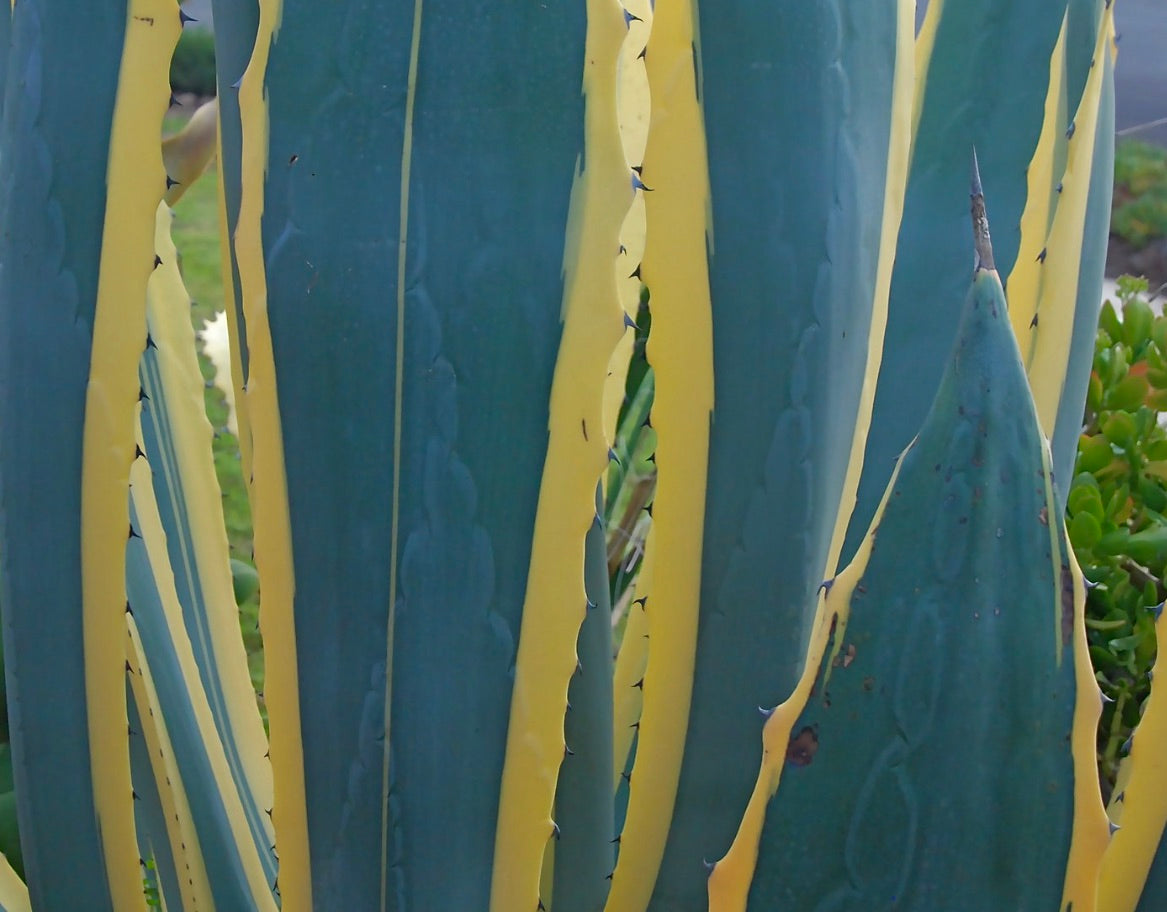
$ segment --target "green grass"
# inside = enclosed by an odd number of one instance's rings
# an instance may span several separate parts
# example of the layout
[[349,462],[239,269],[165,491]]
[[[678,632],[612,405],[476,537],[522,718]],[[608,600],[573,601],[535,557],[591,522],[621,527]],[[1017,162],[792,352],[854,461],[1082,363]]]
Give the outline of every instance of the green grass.
[[173,55],[170,73],[170,80],[173,91],[177,93],[192,93],[203,97],[215,94],[216,88],[216,79],[214,35],[208,28],[185,28]]
[[[226,306],[221,264],[218,172],[213,165],[176,203],[172,230],[186,287],[192,299],[191,318],[196,331]],[[251,515],[241,467],[238,440],[226,429],[228,408],[220,392],[208,385],[214,371],[207,359],[199,355],[204,377],[208,382],[206,406],[209,419],[216,432],[213,444],[214,460],[222,492],[225,523],[232,557],[253,567]],[[258,594],[251,594],[240,603],[240,623],[256,693],[263,693],[263,661],[262,642],[258,627]],[[166,133],[178,130],[185,118],[180,116],[167,117]]]
[[1112,232],[1139,250],[1158,238],[1167,237],[1167,149],[1134,140],[1125,140],[1116,147],[1114,203],[1112,213]]

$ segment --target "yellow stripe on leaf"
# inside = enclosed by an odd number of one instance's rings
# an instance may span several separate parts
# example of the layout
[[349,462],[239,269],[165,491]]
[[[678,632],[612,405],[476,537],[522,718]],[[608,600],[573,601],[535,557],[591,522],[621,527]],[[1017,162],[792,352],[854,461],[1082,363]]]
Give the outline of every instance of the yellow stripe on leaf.
[[616,659],[613,676],[613,789],[618,787],[628,759],[635,733],[643,712],[643,680],[646,673],[649,649],[649,621],[643,604],[653,597],[652,576],[652,555],[647,553],[634,582],[636,599],[628,608],[628,618]]
[[268,125],[264,81],[271,44],[281,16],[282,0],[262,0],[254,53],[240,84],[239,97],[242,125],[242,192],[235,244],[247,328],[250,363],[246,397],[251,419],[253,473],[250,484],[256,562],[263,584],[260,612],[265,652],[265,700],[269,716],[273,788],[272,815],[280,864],[281,908],[286,912],[306,912],[312,908],[311,879],[293,606],[294,580],[289,511],[273,350],[267,311],[267,289],[261,230],[264,180],[268,155]]
[[[648,0],[630,0],[622,5],[634,17],[628,20],[626,33],[619,52],[616,89],[618,127],[626,161],[630,167],[641,167],[643,159],[650,109],[646,72],[642,55],[651,25],[652,10]],[[638,187],[627,212],[619,236],[619,252],[615,262],[616,278],[621,306],[632,322],[637,318],[641,291],[640,266],[643,257],[645,237],[644,191]],[[626,379],[635,341],[635,332],[630,326],[612,353],[604,397],[604,430],[609,440],[614,439],[621,408],[625,398]]]
[[1093,671],[1085,625],[1086,593],[1084,579],[1073,550],[1069,548],[1066,555],[1073,581],[1074,627],[1072,648],[1075,667],[1076,697],[1071,734],[1071,747],[1074,771],[1074,820],[1068,856],[1064,892],[1060,908],[1089,912],[1093,909],[1102,865],[1109,838],[1108,822],[1102,802],[1097,771],[1097,732],[1101,711],[1101,696]]
[[893,76],[888,155],[878,263],[872,306],[866,366],[849,461],[823,579],[833,576],[837,569],[860,483],[880,370],[888,317],[888,303],[906,191],[914,132],[913,85],[918,58],[912,54],[914,10],[913,0],[898,0],[897,17],[896,67]]
[[218,150],[218,125],[219,111],[218,100],[214,99],[200,106],[180,131],[162,139],[162,153],[167,175],[171,184],[164,199],[168,205],[173,205],[205,171]]
[[[920,45],[913,55],[914,8],[911,0],[899,0],[897,11],[896,69],[893,77],[891,118],[879,260],[873,299],[867,362],[848,468],[823,578],[834,577],[858,490],[880,367],[888,310],[889,297],[919,101],[913,94],[916,67],[920,64]],[[716,866],[709,882],[710,912],[743,911],[755,870],[766,805],[777,788],[790,731],[802,709],[829,640],[832,620],[839,618],[836,642],[840,642],[850,603],[850,595],[866,567],[873,541],[870,532],[847,570],[841,573],[820,605],[811,632],[809,659],[794,693],[767,722],[763,732],[763,761],[755,787],[731,850]],[[886,493],[871,527],[877,526],[887,500]],[[926,19],[924,39],[930,43],[928,23]],[[894,486],[894,474],[887,490]]]
[[[239,632],[239,623],[230,568],[229,548],[212,453],[213,431],[206,417],[203,378],[195,352],[195,336],[189,316],[189,299],[177,265],[177,253],[170,234],[172,215],[164,203],[157,212],[155,245],[162,263],[154,272],[149,283],[148,322],[151,336],[159,353],[157,364],[170,418],[168,429],[177,464],[155,458],[152,470],[173,475],[170,491],[187,493],[185,501],[173,508],[185,516],[190,538],[182,542],[183,552],[194,559],[188,574],[199,581],[206,610],[206,636],[222,688],[223,711],[239,753],[246,784],[260,807],[271,807],[271,767],[266,758],[268,743],[252,692],[247,656]],[[270,844],[274,837],[269,820],[263,820]]]
[[697,96],[695,3],[683,0],[655,9],[646,60],[651,98],[651,125],[644,163],[644,183],[653,189],[646,199],[647,234],[642,275],[652,294],[653,325],[647,353],[657,383],[651,421],[657,433],[658,481],[647,548],[655,563],[652,593],[646,603],[651,645],[643,687],[644,707],[621,847],[606,912],[640,912],[647,906],[660,865],[674,808],[689,715],[695,661],[710,421],[713,403],[712,324],[706,245],[708,231],[709,187],[703,117]]
[[166,188],[158,136],[170,96],[166,76],[181,26],[177,9],[169,0],[130,0],[111,134],[106,201],[83,440],[81,542],[84,653],[91,766],[95,803],[113,906],[120,910],[144,909],[131,795],[124,674],[125,543],[128,527],[128,476],[135,449],[134,420],[139,389],[138,362],[146,341],[146,288],[154,263],[154,214]]
[[[1071,126],[1066,167],[1050,231],[1039,263],[1042,275],[1037,281],[1040,291],[1034,318],[1038,321],[1033,335],[1027,369],[1041,427],[1047,437],[1052,437],[1065,381],[1078,296],[1079,273],[1103,81],[1105,74],[1104,55],[1109,54],[1113,37],[1113,8],[1108,6],[1100,25],[1094,59],[1099,63],[1091,69],[1081,103]],[[1011,284],[1010,307],[1013,300]]]
[[595,489],[607,462],[603,393],[609,361],[624,328],[614,270],[619,233],[631,200],[631,183],[617,127],[616,104],[617,58],[625,33],[621,6],[614,0],[588,0],[588,26],[584,73],[586,170],[579,174],[573,192],[565,266],[564,328],[551,392],[548,447],[540,491],[516,663],[496,836],[491,901],[492,912],[537,908],[543,852],[554,829],[552,814],[556,783],[565,748],[563,727],[569,681],[576,667],[576,641],[587,607],[583,572],[584,538],[595,517]]
[[1059,146],[1065,145],[1066,97],[1065,47],[1069,20],[1065,18],[1051,58],[1048,88],[1042,127],[1037,146],[1027,172],[1027,196],[1020,226],[1020,244],[1015,264],[1008,278],[1007,291],[1010,320],[1026,367],[1031,363],[1037,337],[1035,317],[1037,313],[1041,294],[1041,281],[1044,274],[1042,250],[1046,247],[1057,198],[1055,171]]
[[144,729],[139,734],[145,739],[162,811],[165,816],[170,852],[181,875],[177,879],[182,896],[171,899],[180,899],[183,909],[214,909],[209,879],[191,812],[189,799],[183,784],[145,653],[133,615],[127,612],[125,616],[126,621],[128,681]]
[[[1137,907],[1155,856],[1167,830],[1167,790],[1163,786],[1167,771],[1167,703],[1160,682],[1167,679],[1161,667],[1167,661],[1161,648],[1153,672],[1153,687],[1131,746],[1131,750],[1120,771],[1119,784],[1110,808],[1110,818],[1118,828],[1111,837],[1102,860],[1097,905],[1098,912],[1133,912]],[[1162,612],[1156,624],[1157,643],[1167,644],[1167,612]]]
[[32,912],[31,903],[27,887],[4,856],[0,854],[0,907],[6,912]]
[[385,652],[387,669],[384,692],[384,731],[382,761],[381,870],[379,905],[381,912],[388,910],[390,854],[390,759],[391,745],[393,664],[398,587],[402,449],[404,402],[404,384],[406,297],[406,272],[408,252],[413,126],[423,13],[423,0],[414,0],[410,53],[406,92],[400,172],[400,191],[396,299],[395,366],[392,467],[393,478],[389,580],[389,600]]
[[[138,525],[157,586],[178,668],[186,685],[186,690],[232,837],[234,847],[257,909],[276,912],[276,906],[258,856],[255,842],[213,718],[184,623],[182,608],[175,590],[166,545],[166,536],[154,497],[150,466],[145,459],[137,459],[131,469],[132,495]],[[251,693],[250,679],[245,675],[237,676],[236,693],[249,701]],[[227,599],[227,605],[234,606],[233,595],[229,592],[218,596]],[[246,673],[245,659],[234,662]],[[177,315],[187,321],[185,309]],[[241,648],[236,621],[235,636]],[[260,752],[255,760],[262,760],[263,748]]]
[[865,574],[875,544],[875,531],[879,526],[896,483],[903,460],[902,455],[896,465],[875,516],[851,563],[836,577],[819,602],[802,675],[791,696],[772,713],[763,727],[763,753],[760,771],[740,826],[729,851],[715,866],[708,880],[709,912],[744,912],[757,861],[767,805],[777,790],[786,760],[793,729],[812,694],[832,641],[836,653],[843,642],[855,589]]

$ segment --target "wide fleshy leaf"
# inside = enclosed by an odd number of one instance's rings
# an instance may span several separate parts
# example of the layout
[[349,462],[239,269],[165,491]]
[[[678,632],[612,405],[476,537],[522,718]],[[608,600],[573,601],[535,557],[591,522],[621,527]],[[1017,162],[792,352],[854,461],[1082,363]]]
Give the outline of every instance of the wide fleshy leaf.
[[[142,449],[149,463],[153,505],[164,538],[167,560],[157,560],[164,579],[151,584],[148,577],[140,581],[151,589],[172,590],[182,612],[163,639],[186,639],[198,673],[198,682],[177,680],[180,690],[199,690],[213,721],[209,749],[222,752],[232,780],[226,788],[246,818],[255,854],[264,866],[263,881],[275,882],[277,864],[270,850],[275,838],[266,810],[272,806],[271,777],[267,741],[251,687],[246,655],[241,637],[220,494],[212,453],[212,430],[205,414],[203,380],[197,358],[187,295],[177,267],[177,253],[170,237],[171,212],[160,206],[156,229],[156,249],[159,262],[148,285],[147,325],[150,337],[140,365]],[[185,703],[186,695],[176,691],[172,696]],[[166,646],[166,661],[174,659],[170,646]],[[146,635],[145,619],[139,619]]]
[[21,837],[32,902],[37,908],[140,909],[144,902],[135,840],[126,731],[123,611],[128,469],[134,453],[133,423],[138,391],[136,363],[145,339],[145,287],[152,268],[153,216],[166,185],[158,141],[167,100],[165,73],[180,27],[177,9],[161,0],[104,5],[81,17],[67,4],[29,0],[14,7],[2,139],[0,283],[0,384],[7,392],[0,406],[3,528],[0,549],[4,635]]
[[1029,197],[1023,217],[1020,253],[1007,283],[1010,316],[1030,381],[1043,430],[1052,441],[1055,478],[1059,479],[1059,504],[1063,504],[1076,455],[1097,328],[1109,229],[1114,147],[1113,16],[1108,10],[1095,29],[1092,59],[1099,61],[1091,70],[1075,113],[1066,112],[1070,15],[1051,61],[1050,86],[1041,138],[1029,169]]
[[1066,8],[1065,0],[985,0],[976,3],[950,1],[930,4],[920,46],[915,136],[896,266],[891,288],[887,335],[859,495],[843,554],[848,560],[864,534],[896,459],[920,426],[936,390],[957,325],[969,261],[965,199],[969,156],[975,147],[994,222],[994,255],[1002,276],[1011,272],[1020,241],[1018,226],[1027,201],[1027,173],[1043,124],[1050,58],[1058,38]]
[[[877,515],[852,564],[825,587],[806,669],[795,695],[765,723],[765,757],[749,812],[730,856],[718,863],[710,880],[711,909],[726,911],[747,908],[977,910],[996,908],[1036,910],[1091,908],[1096,873],[1108,835],[1096,776],[1093,738],[1100,706],[1084,643],[1084,587],[1057,515],[1048,457],[995,272],[983,268],[973,281],[949,366],[921,433],[899,462]],[[756,852],[757,872],[751,881],[745,875]]]
[[[254,433],[256,555],[261,577],[281,894],[285,909],[319,906],[507,909],[538,902],[539,863],[550,835],[555,783],[564,756],[563,721],[579,626],[586,613],[582,541],[594,517],[594,489],[606,462],[601,395],[610,352],[623,330],[613,274],[619,221],[601,238],[607,269],[583,270],[590,249],[588,213],[595,148],[583,159],[584,9],[571,6],[521,18],[478,0],[436,10],[420,2],[386,9],[369,2],[334,8],[262,5],[257,50],[240,89],[244,124],[244,194],[237,236],[250,356],[248,389]],[[574,300],[596,280],[613,293]],[[500,804],[510,775],[524,792]],[[270,161],[261,201],[252,184]],[[473,741],[472,765],[456,746]]]
[[596,912],[604,906],[615,861],[615,828],[612,782],[613,670],[611,612],[604,531],[598,520],[589,531],[586,542],[586,584],[589,604],[578,642],[579,665],[570,683],[565,728],[567,753],[560,773],[555,797],[555,818],[558,829],[554,843],[554,888],[543,900],[554,912]]
[[[647,57],[654,114],[644,169],[648,223],[644,275],[653,316],[647,352],[657,383],[652,413],[658,474],[649,547],[654,551],[653,590],[646,601],[649,641],[643,711],[613,894],[634,910],[651,889],[653,909],[693,908],[705,894],[703,860],[725,853],[749,796],[759,757],[757,704],[780,701],[796,682],[815,589],[838,554],[836,528],[858,478],[851,450],[865,430],[879,352],[908,152],[912,68],[910,7],[890,0],[866,6],[723,3],[656,9]],[[709,168],[709,221],[697,175]],[[784,655],[759,630],[783,630]],[[699,51],[694,59],[689,15],[698,17]],[[706,263],[712,305],[700,300]],[[708,466],[695,442],[709,434]]]

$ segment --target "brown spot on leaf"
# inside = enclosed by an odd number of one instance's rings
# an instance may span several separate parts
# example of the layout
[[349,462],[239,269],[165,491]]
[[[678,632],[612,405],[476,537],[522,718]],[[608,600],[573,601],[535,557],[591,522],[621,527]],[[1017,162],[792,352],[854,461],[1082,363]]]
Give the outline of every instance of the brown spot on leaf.
[[1039,520],[1042,525],[1048,526],[1049,524],[1048,508],[1046,506],[1042,506],[1039,512]]
[[1061,633],[1063,646],[1069,646],[1072,640],[1074,629],[1074,592],[1073,575],[1067,563],[1063,564],[1061,570]]
[[791,740],[788,746],[786,757],[787,762],[800,767],[808,766],[813,760],[818,748],[818,733],[812,726],[804,726]]
[[832,665],[837,668],[840,667],[846,668],[854,661],[856,654],[856,648],[854,644],[847,644],[840,648],[839,653],[835,655]]

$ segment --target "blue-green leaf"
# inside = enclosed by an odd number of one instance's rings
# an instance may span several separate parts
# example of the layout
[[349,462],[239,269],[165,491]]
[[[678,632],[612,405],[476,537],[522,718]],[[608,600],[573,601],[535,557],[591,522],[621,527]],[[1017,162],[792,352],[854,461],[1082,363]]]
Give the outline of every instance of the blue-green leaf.
[[[893,110],[901,5],[891,0],[868,4],[803,4],[705,3],[700,5],[699,80],[708,146],[712,219],[708,241],[713,323],[714,388],[701,576],[701,605],[691,711],[674,815],[651,909],[694,908],[703,903],[706,873],[699,862],[724,854],[751,791],[760,757],[758,706],[777,704],[795,686],[817,587],[825,571],[846,478],[869,353],[869,331],[883,316],[876,283],[885,212],[887,171],[897,128]],[[670,574],[669,555],[659,554],[654,577]],[[653,680],[651,644],[646,682]]]
[[[1059,909],[1093,896],[1095,869],[1070,872],[1071,848],[1080,835],[1095,848],[1089,864],[1098,865],[1107,835],[1095,773],[1094,736],[1098,704],[1081,633],[1083,597],[1062,525],[1056,521],[1046,452],[996,274],[981,271],[969,293],[957,345],[924,427],[903,459],[853,566],[837,578],[820,614],[821,640],[795,698],[768,723],[767,738],[780,779],[766,812],[749,908],[959,910],[999,908]],[[1070,883],[1077,872],[1087,885]]]
[[[211,4],[215,25],[215,59],[218,91],[220,156],[218,160],[221,191],[223,196],[228,236],[233,236],[239,213],[241,189],[242,128],[236,87],[245,70],[254,45],[259,19],[258,0],[212,0]],[[248,355],[237,259],[233,245],[227,244],[227,254],[231,267],[231,276],[223,276],[228,305],[232,306],[239,331],[236,336],[239,343],[240,376],[245,384],[248,368]]]
[[[611,614],[604,530],[597,520],[586,537],[585,569],[589,608],[578,639],[579,667],[567,691],[569,708],[564,723],[567,747],[570,751],[561,768],[555,799],[555,818],[559,831],[554,848],[554,881],[550,907],[556,912],[593,912],[603,908],[615,859],[615,827],[612,788],[612,678],[613,664]],[[597,491],[597,508],[601,500]]]
[[48,909],[109,909],[110,902],[94,804],[90,759],[81,616],[80,516],[82,432],[105,200],[108,147],[126,14],[125,3],[96,4],[82,16],[68,3],[22,0],[13,12],[3,129],[0,139],[0,347],[0,463],[5,467],[0,481],[0,587],[15,779],[24,854],[33,906]]
[[[547,436],[549,392],[560,332],[565,241],[572,184],[582,146],[583,7],[578,4],[516,14],[483,0],[453,4],[286,6],[266,74],[271,136],[262,229],[295,577],[294,622],[297,680],[312,891],[317,906],[331,908],[487,909],[513,669]],[[278,716],[270,702],[274,740]]]
[[969,267],[967,186],[970,155],[976,149],[994,231],[993,251],[1001,276],[1010,274],[1020,241],[1019,226],[1027,195],[1026,172],[1042,127],[1050,60],[1067,9],[1064,0],[986,0],[977,3],[945,2],[940,6],[934,45],[921,73],[922,95],[890,301],[886,341],[858,500],[843,556],[849,559],[866,529],[895,461],[921,424],[937,387],[956,328]]
[[1062,394],[1052,441],[1053,466],[1063,504],[1074,468],[1097,332],[1107,251],[1113,190],[1114,148],[1114,61],[1108,52],[1098,64],[1104,71],[1085,219],[1085,227],[1080,254],[1074,325]]

